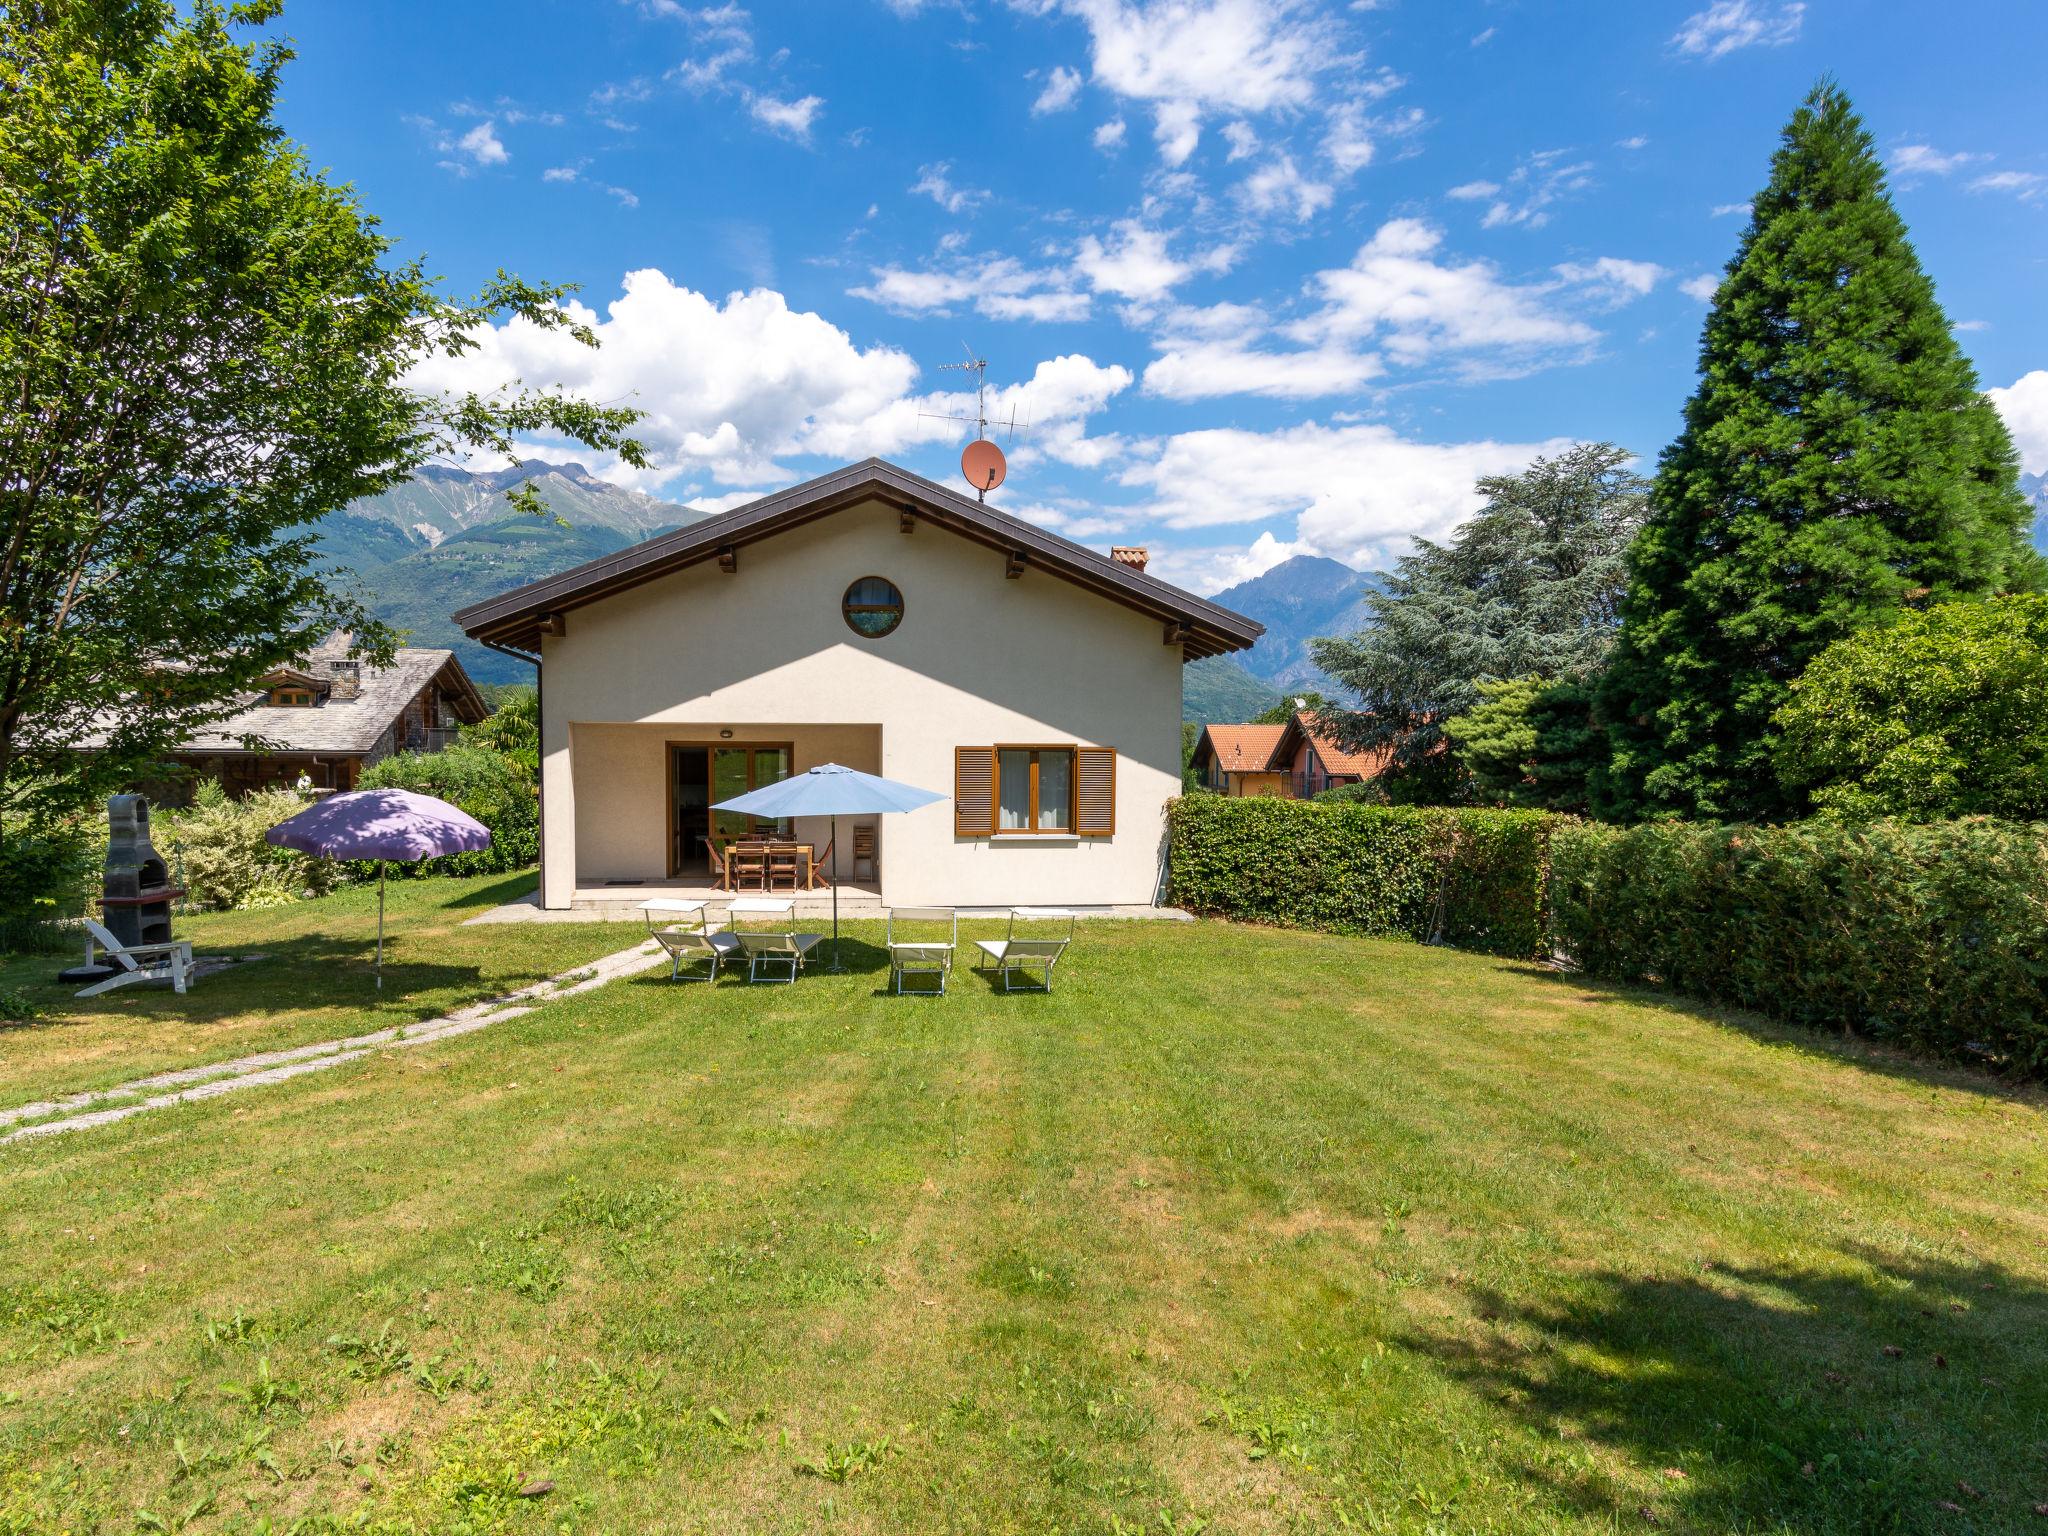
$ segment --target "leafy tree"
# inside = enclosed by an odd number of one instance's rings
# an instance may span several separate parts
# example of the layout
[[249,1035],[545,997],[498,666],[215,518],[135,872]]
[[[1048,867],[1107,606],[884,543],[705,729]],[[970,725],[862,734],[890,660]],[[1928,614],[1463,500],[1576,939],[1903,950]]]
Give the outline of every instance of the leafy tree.
[[418,261],[393,262],[393,244],[347,189],[318,175],[273,121],[286,45],[249,33],[277,15],[275,0],[224,8],[214,0],[22,0],[0,8],[0,824],[12,831],[47,823],[106,792],[199,725],[222,716],[255,679],[338,625],[355,629],[373,660],[392,644],[354,597],[323,582],[312,526],[325,513],[403,481],[428,458],[474,446],[507,451],[518,434],[547,430],[643,462],[629,431],[637,412],[519,388],[490,396],[425,394],[407,382],[420,359],[465,352],[477,327],[507,313],[596,342],[559,304],[565,290],[500,276],[467,303],[443,298]]
[[1654,482],[1651,517],[1631,552],[1621,638],[1599,700],[1613,740],[1612,762],[1596,783],[1596,809],[1616,819],[1661,814],[1759,820],[1798,814],[1803,799],[1774,772],[1775,716],[1793,679],[1833,640],[1896,615],[1910,602],[2038,587],[2042,562],[2027,546],[2028,511],[2010,438],[1958,345],[1887,193],[1872,139],[1838,87],[1823,82],[1793,116],[1704,328],[1699,384]]
[[1302,693],[1291,693],[1279,703],[1254,717],[1251,723],[1284,724],[1291,720],[1297,712],[1306,712],[1313,715],[1329,708],[1332,703],[1315,690]]
[[1395,776],[1445,777],[1443,721],[1481,703],[1480,683],[1530,675],[1581,680],[1598,667],[1611,641],[1623,574],[1623,555],[1643,516],[1645,483],[1625,468],[1630,455],[1610,443],[1580,445],[1551,459],[1539,459],[1521,474],[1486,477],[1476,484],[1487,504],[1443,546],[1425,540],[1400,561],[1385,590],[1368,595],[1374,627],[1350,638],[1313,641],[1317,664],[1360,696],[1359,710],[1325,707],[1320,717],[1348,748],[1392,747]]
[[483,721],[463,728],[460,738],[464,744],[484,747],[508,757],[537,782],[539,770],[540,729],[538,690],[531,687],[507,689],[500,694],[491,713]]
[[1819,654],[1792,687],[1790,700],[1777,714],[1776,769],[1794,791],[1808,793],[1819,812],[1853,820],[1884,816],[1923,821],[1977,814],[2024,820],[2048,820],[2048,596],[2017,596],[1942,605],[1840,639]]
[[1514,679],[1481,681],[1477,686],[1480,703],[1444,721],[1444,730],[1474,798],[1496,805],[1580,812],[1586,810],[1589,774],[1604,760],[1605,743],[1592,720],[1592,689],[1587,683],[1528,675]]

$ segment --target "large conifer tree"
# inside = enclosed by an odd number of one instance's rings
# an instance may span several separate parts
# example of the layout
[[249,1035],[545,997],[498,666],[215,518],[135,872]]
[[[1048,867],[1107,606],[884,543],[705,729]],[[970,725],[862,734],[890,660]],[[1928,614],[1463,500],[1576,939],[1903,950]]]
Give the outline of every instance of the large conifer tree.
[[1805,663],[1831,641],[1920,601],[2039,586],[2042,566],[2025,539],[2029,516],[2011,440],[1962,353],[1886,191],[1872,140],[1838,86],[1824,81],[1793,116],[1704,328],[1698,388],[1686,406],[1683,433],[1662,455],[1648,521],[1631,549],[1621,635],[1600,694],[1613,757],[1594,785],[1596,810],[1616,818],[1669,814],[1728,819],[1774,819],[1802,809],[1772,769],[1773,717]]

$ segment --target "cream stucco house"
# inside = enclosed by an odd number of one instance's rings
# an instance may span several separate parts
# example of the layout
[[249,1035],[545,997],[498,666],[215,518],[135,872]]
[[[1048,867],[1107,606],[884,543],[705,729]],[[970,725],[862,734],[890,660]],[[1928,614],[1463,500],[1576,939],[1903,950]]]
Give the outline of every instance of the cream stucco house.
[[949,802],[904,815],[866,819],[875,868],[853,867],[853,825],[843,817],[830,866],[894,903],[1109,905],[1152,902],[1162,880],[1166,803],[1179,789],[1182,661],[1250,647],[1261,626],[1144,573],[1142,551],[1096,552],[873,458],[467,609],[454,617],[474,639],[538,663],[542,714],[543,905],[560,909],[639,887],[706,880],[706,839],[767,830],[826,844],[825,826],[749,827],[709,804],[828,760],[945,793]]

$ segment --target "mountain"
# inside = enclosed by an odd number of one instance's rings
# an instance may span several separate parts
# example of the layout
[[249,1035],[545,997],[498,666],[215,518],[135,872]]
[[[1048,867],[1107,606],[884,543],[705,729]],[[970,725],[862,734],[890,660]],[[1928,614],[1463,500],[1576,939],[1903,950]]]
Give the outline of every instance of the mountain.
[[1365,595],[1383,588],[1387,578],[1376,572],[1360,572],[1332,559],[1303,555],[1290,558],[1253,579],[1215,594],[1211,600],[1265,624],[1267,632],[1251,651],[1231,658],[1251,675],[1270,684],[1274,695],[1289,689],[1335,690],[1314,663],[1307,644],[1312,638],[1353,635],[1373,622]]
[[1248,721],[1280,702],[1281,692],[1272,684],[1250,674],[1235,656],[1211,656],[1187,663],[1182,672],[1183,719],[1200,723]]
[[[339,579],[358,582],[375,616],[407,632],[412,644],[452,647],[478,682],[531,682],[532,667],[469,641],[451,622],[452,612],[497,593],[528,583],[699,519],[705,513],[600,481],[581,466],[528,462],[485,475],[435,466],[423,467],[412,481],[374,497],[364,498],[322,520],[318,532],[323,559]],[[515,511],[505,499],[505,491],[528,480],[561,523]]]
[[2035,549],[2048,555],[2048,472],[2029,475],[2023,473],[2020,478],[2021,490],[2031,498],[2036,509],[2036,514],[2032,532],[2032,539]]

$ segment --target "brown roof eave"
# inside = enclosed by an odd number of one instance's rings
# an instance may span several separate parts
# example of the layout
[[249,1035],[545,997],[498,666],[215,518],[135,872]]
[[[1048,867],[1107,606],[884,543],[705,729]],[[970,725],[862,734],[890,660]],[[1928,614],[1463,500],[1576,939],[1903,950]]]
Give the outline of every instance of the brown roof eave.
[[562,613],[716,557],[721,549],[770,537],[863,500],[880,500],[995,549],[1022,551],[1027,562],[1142,612],[1186,625],[1189,656],[1207,656],[1250,647],[1264,631],[1257,622],[1119,564],[1097,553],[879,460],[870,459],[737,509],[460,610],[453,617],[472,639],[537,651],[542,615]]

